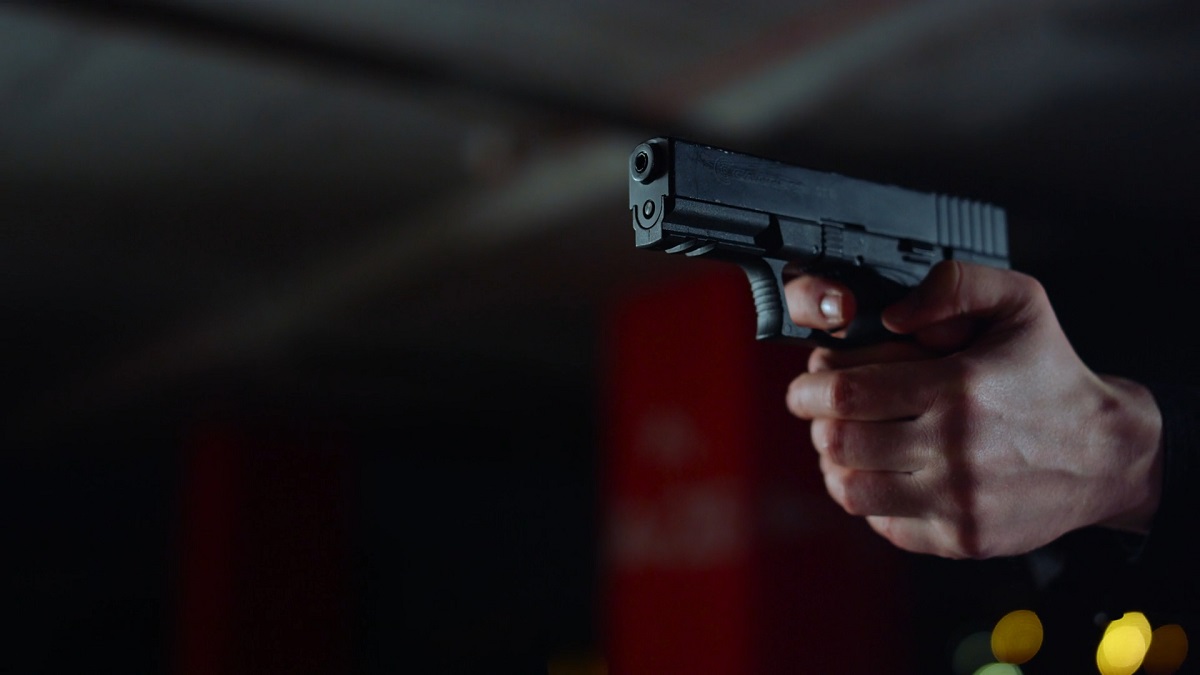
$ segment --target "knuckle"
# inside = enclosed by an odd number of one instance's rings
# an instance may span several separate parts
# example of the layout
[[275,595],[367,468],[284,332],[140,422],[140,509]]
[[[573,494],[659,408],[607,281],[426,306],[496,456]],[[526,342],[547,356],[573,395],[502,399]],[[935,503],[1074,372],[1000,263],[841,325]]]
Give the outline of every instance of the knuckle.
[[1039,312],[1050,308],[1051,304],[1047,291],[1039,280],[1029,275],[1018,273],[1016,276],[1017,280],[1016,284],[1020,294],[1026,303],[1026,309]]
[[977,405],[975,393],[979,386],[982,375],[978,366],[969,359],[962,358],[951,361],[948,365],[949,371],[945,380],[946,386],[941,387],[937,393],[937,403],[944,409],[951,411],[960,416],[970,414]]
[[844,372],[840,372],[830,378],[826,389],[827,404],[831,412],[837,416],[847,416],[854,411],[859,396],[858,387],[854,379]]
[[977,376],[977,368],[971,360],[966,358],[959,358],[948,361],[948,379],[952,382],[958,384],[958,390],[963,391],[969,389],[971,384]]
[[1034,277],[1027,274],[1018,273],[1017,278],[1020,284],[1021,290],[1025,292],[1031,299],[1038,300],[1048,299],[1044,286]]
[[842,466],[847,466],[844,439],[844,425],[837,420],[825,418],[814,422],[812,427],[813,439],[817,449],[827,456],[833,463]]
[[846,512],[856,516],[879,515],[872,512],[871,503],[871,493],[867,474],[860,472],[851,472],[842,477],[842,496],[841,505]]

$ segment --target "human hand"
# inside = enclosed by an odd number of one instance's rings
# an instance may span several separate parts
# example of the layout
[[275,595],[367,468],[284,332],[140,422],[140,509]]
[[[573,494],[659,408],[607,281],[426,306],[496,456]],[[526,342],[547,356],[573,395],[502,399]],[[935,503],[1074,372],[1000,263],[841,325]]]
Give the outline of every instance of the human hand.
[[[850,514],[865,517],[872,528],[902,549],[952,558],[979,558],[1026,553],[1072,530],[1094,525],[1145,533],[1158,504],[1161,481],[1161,417],[1149,390],[1129,380],[1094,374],[1070,347],[1041,284],[1025,274],[955,261],[937,264],[919,287],[883,312],[884,326],[914,339],[848,350],[815,349],[808,370],[790,384],[786,402],[793,415],[812,421],[811,434],[829,494]],[[852,320],[855,304],[850,290],[824,279],[801,275],[785,285],[790,314],[797,324],[831,331]]]

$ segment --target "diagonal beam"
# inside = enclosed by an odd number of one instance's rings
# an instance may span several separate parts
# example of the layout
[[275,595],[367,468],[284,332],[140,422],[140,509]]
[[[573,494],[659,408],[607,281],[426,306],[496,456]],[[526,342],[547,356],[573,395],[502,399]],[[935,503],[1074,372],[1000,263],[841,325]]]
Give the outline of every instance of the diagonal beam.
[[[195,45],[242,53],[282,65],[327,72],[334,76],[362,80],[397,89],[419,88],[447,94],[465,93],[478,98],[539,113],[567,117],[574,122],[640,134],[680,126],[653,111],[633,111],[597,97],[585,100],[524,82],[518,76],[505,76],[492,72],[470,72],[420,53],[360,42],[341,41],[286,22],[255,17],[248,14],[234,16],[195,7],[144,0],[5,0],[4,5],[50,14],[66,19],[170,38]],[[686,128],[673,132],[687,135]]]

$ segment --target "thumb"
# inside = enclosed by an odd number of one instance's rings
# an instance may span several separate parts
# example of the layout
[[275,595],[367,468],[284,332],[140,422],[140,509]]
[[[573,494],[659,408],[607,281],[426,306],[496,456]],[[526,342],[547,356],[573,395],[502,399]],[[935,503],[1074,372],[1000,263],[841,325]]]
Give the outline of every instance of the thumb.
[[915,289],[903,298],[885,309],[882,315],[883,324],[893,332],[904,334],[912,333],[946,322],[961,324],[967,319],[977,320],[982,319],[998,320],[1014,315],[1034,301],[1040,287],[1032,277],[1010,270],[952,260],[939,262]]

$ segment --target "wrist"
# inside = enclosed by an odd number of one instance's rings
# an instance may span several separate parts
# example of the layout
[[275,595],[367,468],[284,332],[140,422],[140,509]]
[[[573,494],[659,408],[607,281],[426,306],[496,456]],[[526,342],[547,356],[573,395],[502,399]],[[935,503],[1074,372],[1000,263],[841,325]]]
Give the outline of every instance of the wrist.
[[1161,499],[1163,479],[1162,417],[1154,398],[1147,388],[1135,382],[1118,377],[1102,376],[1102,381],[1109,387],[1113,397],[1104,407],[1105,418],[1099,427],[1105,429],[1115,466],[1116,480],[1110,497],[1116,497],[1113,512],[1098,522],[1101,527],[1147,535]]

